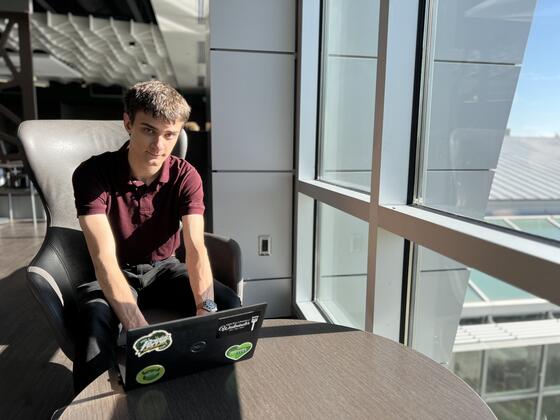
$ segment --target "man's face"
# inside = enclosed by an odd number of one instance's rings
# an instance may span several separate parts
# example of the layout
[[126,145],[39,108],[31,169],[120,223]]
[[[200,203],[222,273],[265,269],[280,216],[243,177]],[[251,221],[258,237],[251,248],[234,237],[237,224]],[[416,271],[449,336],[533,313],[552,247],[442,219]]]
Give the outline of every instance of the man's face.
[[130,134],[129,157],[138,163],[151,167],[161,167],[166,158],[170,155],[176,143],[184,122],[180,120],[173,122],[155,119],[152,115],[139,110],[135,115],[133,123],[127,113],[124,113],[124,123],[125,127]]

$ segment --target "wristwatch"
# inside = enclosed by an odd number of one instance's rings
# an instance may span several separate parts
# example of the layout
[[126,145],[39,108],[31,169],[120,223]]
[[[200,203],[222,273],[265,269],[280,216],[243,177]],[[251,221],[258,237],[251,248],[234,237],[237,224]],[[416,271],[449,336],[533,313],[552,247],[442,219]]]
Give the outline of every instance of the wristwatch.
[[203,309],[208,312],[217,312],[218,308],[216,304],[213,300],[209,299],[207,299],[202,302],[201,309]]

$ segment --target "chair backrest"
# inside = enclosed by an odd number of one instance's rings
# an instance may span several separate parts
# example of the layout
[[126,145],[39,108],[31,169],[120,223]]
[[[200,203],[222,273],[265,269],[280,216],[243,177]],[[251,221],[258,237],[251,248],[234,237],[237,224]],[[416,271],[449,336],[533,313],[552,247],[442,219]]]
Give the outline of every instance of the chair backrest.
[[[19,127],[18,136],[21,141],[30,175],[41,197],[47,214],[49,227],[60,227],[74,229],[79,229],[74,203],[73,190],[71,180],[73,172],[80,163],[92,156],[105,152],[119,149],[128,139],[128,134],[125,129],[122,121],[56,120],[34,120],[23,122]],[[180,157],[185,158],[187,147],[187,136],[183,129],[173,154]]]
[[[69,358],[73,359],[74,353],[73,337],[75,336],[78,311],[76,287],[81,283],[95,279],[95,274],[85,241],[77,219],[73,196],[72,175],[79,164],[91,156],[118,149],[127,141],[128,135],[121,121],[79,121],[57,120],[36,120],[23,122],[19,127],[18,136],[22,145],[27,170],[42,200],[47,216],[47,230],[45,239],[40,250],[29,266],[27,273],[31,289],[45,312],[54,330],[61,348]],[[185,158],[187,145],[187,136],[183,129],[172,154]]]

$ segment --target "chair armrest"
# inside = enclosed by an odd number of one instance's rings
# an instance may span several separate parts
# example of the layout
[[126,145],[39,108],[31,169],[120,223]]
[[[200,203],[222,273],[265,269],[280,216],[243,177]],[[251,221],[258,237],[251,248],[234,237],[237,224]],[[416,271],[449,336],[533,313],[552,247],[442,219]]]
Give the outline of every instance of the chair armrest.
[[209,233],[205,233],[205,242],[214,278],[232,289],[242,298],[242,278],[241,255],[241,250],[238,243],[233,239]]

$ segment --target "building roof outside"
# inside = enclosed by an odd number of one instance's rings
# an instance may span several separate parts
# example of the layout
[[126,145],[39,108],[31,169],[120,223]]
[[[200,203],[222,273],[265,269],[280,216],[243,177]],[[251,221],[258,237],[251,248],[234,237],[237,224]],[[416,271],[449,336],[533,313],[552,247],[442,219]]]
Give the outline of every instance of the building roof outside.
[[506,136],[504,139],[489,198],[490,201],[505,200],[560,200],[560,137],[512,137]]

